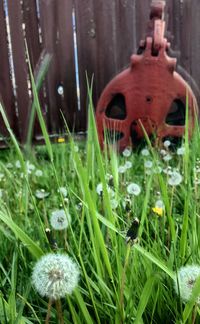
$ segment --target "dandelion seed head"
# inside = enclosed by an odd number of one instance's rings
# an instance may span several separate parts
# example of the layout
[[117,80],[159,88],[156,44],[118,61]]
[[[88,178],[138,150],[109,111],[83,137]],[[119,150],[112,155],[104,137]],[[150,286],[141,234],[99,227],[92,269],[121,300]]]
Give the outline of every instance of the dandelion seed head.
[[13,164],[9,162],[9,163],[6,164],[6,167],[9,169],[13,168]]
[[168,168],[163,169],[163,172],[168,175],[171,175],[173,172],[171,166],[166,167]]
[[168,179],[168,184],[172,186],[176,186],[180,184],[181,183],[183,178],[181,174],[179,172],[175,171],[173,171],[170,175],[170,177]]
[[166,140],[163,142],[163,146],[166,148],[170,148],[169,147],[171,144],[172,143],[168,140]]
[[172,155],[168,153],[169,154],[167,154],[163,156],[163,160],[166,162],[170,161],[172,159]]
[[112,209],[116,209],[118,206],[119,205],[117,200],[115,199],[111,199],[110,201],[111,207]]
[[153,164],[154,163],[150,160],[148,160],[144,162],[144,167],[150,169],[152,168]]
[[164,202],[160,199],[158,199],[155,203],[155,207],[164,209],[165,207]]
[[126,167],[124,166],[119,166],[118,168],[118,172],[121,174],[125,173],[126,171]]
[[131,155],[131,149],[129,148],[125,148],[123,152],[122,153],[124,157],[130,157]]
[[102,183],[99,183],[96,188],[96,191],[98,195],[102,195],[103,191],[103,187]]
[[37,189],[35,193],[35,196],[39,199],[43,199],[49,196],[49,192],[47,192],[43,189]]
[[[181,267],[178,271],[177,276],[174,280],[174,287],[177,294],[180,292],[180,296],[183,301],[186,302],[190,300],[192,293],[192,291],[197,279],[200,277],[200,266],[198,265],[188,265]],[[199,304],[200,304],[200,295],[199,295],[196,302]],[[178,278],[178,283],[177,281]]]
[[66,188],[64,187],[60,187],[59,189],[58,187],[58,191],[63,197],[67,197],[67,195],[68,193]]
[[47,297],[56,300],[63,297],[68,294],[71,294],[78,284],[79,277],[80,273],[77,265],[68,255],[60,254],[56,254],[50,253],[45,255],[35,264],[32,275],[32,281],[33,285],[38,293],[43,297]]
[[5,177],[6,176],[2,173],[0,173],[0,181],[2,181]]
[[156,174],[161,174],[163,170],[161,166],[155,166],[154,170],[152,171]]
[[29,174],[33,173],[31,172],[35,170],[35,164],[34,166],[31,162],[30,164],[30,161],[27,161],[26,163],[26,167],[28,174]]
[[145,148],[143,150],[142,148],[141,155],[144,156],[149,156],[150,154],[149,150]]
[[140,194],[141,190],[140,186],[138,184],[134,183],[130,183],[127,188],[127,192],[131,195],[139,196],[138,195]]
[[132,167],[132,162],[130,161],[126,161],[124,167],[127,169],[131,169]]
[[35,171],[35,175],[36,177],[40,177],[44,175],[43,174],[42,170],[39,170],[39,169]]
[[19,160],[18,159],[15,163],[16,168],[21,168],[21,164]]
[[57,209],[52,212],[50,218],[50,223],[53,229],[54,228],[56,230],[63,230],[67,228],[71,222],[71,218],[70,214],[66,214],[65,210],[63,209]]
[[181,147],[177,149],[177,155],[179,155],[180,156],[185,154],[185,148],[183,147]]
[[163,149],[161,149],[160,152],[161,155],[163,156],[167,154],[167,151]]

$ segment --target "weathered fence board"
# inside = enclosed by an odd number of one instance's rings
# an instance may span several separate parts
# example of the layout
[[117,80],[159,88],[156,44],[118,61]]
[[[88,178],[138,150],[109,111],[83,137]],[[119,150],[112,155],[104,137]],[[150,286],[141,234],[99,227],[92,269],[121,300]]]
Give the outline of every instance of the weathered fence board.
[[[15,127],[16,116],[15,113],[15,101],[12,88],[12,84],[10,76],[9,58],[7,41],[6,22],[4,15],[4,10],[3,1],[1,1],[0,6],[0,59],[1,63],[0,74],[0,92],[1,100],[3,105],[6,109],[7,115],[11,126],[13,130],[17,133],[17,127]],[[0,128],[1,130],[0,135],[5,136],[7,135],[7,132],[1,116],[0,118]]]
[[[51,132],[60,132],[63,127],[63,120],[60,111],[61,109],[66,117],[68,123],[72,126],[74,117],[73,116],[77,109],[77,103],[74,59],[72,19],[72,1],[55,1],[41,1],[40,6],[41,23],[43,46],[52,56],[52,60],[50,66],[47,76],[47,83],[46,88],[48,100],[49,130]],[[59,95],[58,90],[59,86],[63,87],[64,95]]]
[[18,116],[18,125],[20,140],[24,143],[26,136],[26,126],[28,122],[28,118],[29,114],[28,110],[29,104],[29,96],[27,78],[28,74],[28,70],[26,62],[24,40],[22,24],[23,22],[22,10],[20,1],[16,1],[8,0],[8,8],[10,31],[11,41],[13,57],[14,69],[15,78],[16,82],[16,100]]
[[[35,72],[43,54],[48,52],[52,58],[45,82],[40,92],[41,107],[50,133],[61,133],[64,129],[64,125],[61,110],[70,128],[77,132],[86,130],[87,116],[87,95],[86,72],[90,81],[94,74],[93,98],[95,106],[103,89],[113,76],[129,64],[131,54],[137,51],[140,39],[144,39],[151,0],[112,0],[108,1],[94,0],[14,0],[7,0],[9,24],[16,84],[16,88],[13,92],[10,72],[11,68],[8,57],[7,34],[2,0],[0,7],[0,57],[1,61],[0,82],[0,93],[12,127],[21,141],[25,142],[31,102],[30,89],[28,89],[28,82],[29,76],[25,53],[24,38],[26,37],[33,70]],[[200,66],[199,62],[200,50],[200,31],[198,27],[200,16],[200,2],[196,0],[191,1],[181,0],[168,0],[166,6],[166,17],[168,29],[166,35],[171,43],[172,55],[178,56],[178,63],[182,68],[181,72],[193,87],[194,83],[190,77],[190,73],[196,83],[197,94],[200,81]],[[41,134],[39,124],[36,118],[34,132],[34,138]],[[1,135],[7,134],[0,118]],[[76,49],[78,54],[78,66],[75,62]],[[79,76],[80,90],[77,83],[77,71]],[[80,105],[77,95],[80,91]],[[75,20],[73,20],[73,12],[75,12]],[[75,37],[78,41],[75,45]]]

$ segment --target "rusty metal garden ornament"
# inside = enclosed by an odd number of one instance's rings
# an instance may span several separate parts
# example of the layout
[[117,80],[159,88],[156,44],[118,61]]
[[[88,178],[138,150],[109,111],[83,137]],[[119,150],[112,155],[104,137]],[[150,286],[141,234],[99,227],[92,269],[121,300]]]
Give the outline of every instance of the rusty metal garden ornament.
[[177,60],[168,56],[170,44],[164,36],[165,32],[164,10],[165,6],[165,1],[152,1],[151,7],[150,18],[148,24],[147,33],[145,41],[141,41],[137,54],[132,54],[130,67],[119,74],[106,86],[98,102],[96,113],[96,120],[100,144],[103,147],[105,132],[110,136],[115,136],[119,150],[121,151],[126,147],[130,145],[136,145],[140,139],[144,137],[144,129],[149,136],[155,134],[158,139],[162,140],[168,137],[183,137],[185,130],[186,100],[188,100],[189,132],[193,129],[197,104],[196,99],[190,87],[179,74],[175,71]]

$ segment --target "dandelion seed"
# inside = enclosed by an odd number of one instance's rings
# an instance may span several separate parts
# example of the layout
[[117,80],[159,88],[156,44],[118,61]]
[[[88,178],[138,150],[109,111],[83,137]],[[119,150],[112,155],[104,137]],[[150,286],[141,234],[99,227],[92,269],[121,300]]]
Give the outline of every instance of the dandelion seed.
[[31,163],[29,162],[31,161],[27,161],[26,164],[26,166],[28,174],[29,174],[33,173],[31,172],[35,170],[35,166]]
[[71,218],[70,214],[66,214],[65,210],[63,209],[60,209],[56,210],[51,213],[50,222],[51,226],[56,230],[63,230],[67,228],[71,222]]
[[102,183],[99,183],[96,188],[96,190],[97,194],[101,196],[103,192],[103,187]]
[[62,96],[64,95],[64,89],[62,85],[59,85],[57,89],[58,94]]
[[161,155],[163,156],[167,154],[167,151],[163,149],[161,149],[160,152]]
[[58,191],[63,197],[67,197],[67,195],[68,193],[66,188],[64,187],[60,187],[59,189],[58,187]]
[[141,190],[140,186],[138,184],[134,183],[130,183],[127,188],[127,192],[132,195],[138,196],[140,194]]
[[126,161],[124,167],[127,169],[131,169],[132,167],[132,162],[130,161]]
[[124,166],[119,166],[118,168],[118,172],[121,174],[125,173],[126,171],[126,167]]
[[152,168],[153,164],[153,162],[149,160],[148,160],[144,162],[144,167],[150,169]]
[[45,191],[44,189],[38,189],[37,191],[36,189],[35,196],[39,199],[43,199],[49,196],[50,193]]
[[110,201],[111,207],[112,209],[116,209],[118,206],[119,205],[117,200],[115,199],[111,199]]
[[42,171],[38,169],[38,170],[35,171],[35,175],[36,177],[40,177],[43,176],[43,172]]
[[79,148],[76,144],[74,147],[74,152],[76,152],[76,154],[79,150]]
[[177,155],[179,155],[180,156],[185,154],[185,148],[183,147],[181,147],[177,149]]
[[163,160],[166,162],[170,161],[172,159],[172,155],[170,154],[165,154],[167,155],[163,156]]
[[141,152],[142,156],[149,156],[150,154],[149,150],[145,148],[145,150],[144,148]]
[[4,179],[5,175],[2,173],[0,173],[0,181]]
[[15,163],[16,168],[19,168],[17,169],[21,168],[21,164],[19,160],[18,159]]
[[[180,295],[181,299],[185,302],[188,302],[191,298],[192,295],[192,291],[197,279],[200,277],[200,266],[198,265],[189,265],[181,267],[178,271],[177,276],[174,280],[174,285],[176,293],[179,294],[180,291]],[[196,300],[197,304],[200,304],[200,295],[199,295]]]
[[129,148],[128,148],[124,149],[124,151],[122,153],[124,157],[130,157],[131,155],[131,149]]
[[181,174],[176,171],[173,171],[170,176],[168,180],[168,184],[172,186],[176,186],[180,184],[181,183],[183,178]]
[[9,169],[13,168],[13,164],[12,163],[8,163],[7,162],[6,167]]
[[165,207],[164,202],[160,199],[158,199],[155,203],[155,207],[164,209]]
[[151,169],[147,169],[149,168],[145,169],[145,173],[146,175],[150,175],[153,174],[153,170]]
[[77,265],[68,255],[60,254],[56,254],[50,253],[45,255],[35,264],[32,275],[32,281],[33,285],[38,293],[43,297],[47,297],[54,300],[64,297],[68,294],[71,294],[73,290],[77,287],[80,273]]
[[168,140],[166,140],[166,142],[165,140],[163,144],[164,146],[164,147],[168,149],[171,144],[172,143]]
[[173,172],[171,166],[166,167],[168,168],[163,169],[163,172],[168,175],[171,175]]
[[161,166],[156,166],[153,171],[155,174],[161,174],[163,170]]

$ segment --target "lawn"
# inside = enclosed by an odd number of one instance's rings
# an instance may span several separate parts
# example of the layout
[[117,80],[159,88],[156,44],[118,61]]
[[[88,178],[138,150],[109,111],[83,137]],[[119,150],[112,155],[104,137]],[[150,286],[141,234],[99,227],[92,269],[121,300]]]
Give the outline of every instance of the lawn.
[[102,153],[99,146],[90,99],[87,139],[81,142],[75,141],[73,135],[66,130],[69,139],[67,143],[51,145],[41,115],[35,92],[36,107],[46,145],[32,148],[28,153],[20,148],[7,122],[11,137],[10,149],[1,152],[0,173],[0,240],[1,244],[0,255],[0,323],[74,323],[194,323],[199,321],[200,268],[199,253],[200,221],[199,195],[200,175],[200,134],[197,126],[192,138],[189,142],[187,128],[182,142],[178,147],[168,140],[154,148],[147,137],[142,145],[134,150],[127,148],[120,155],[114,148],[109,146]]

